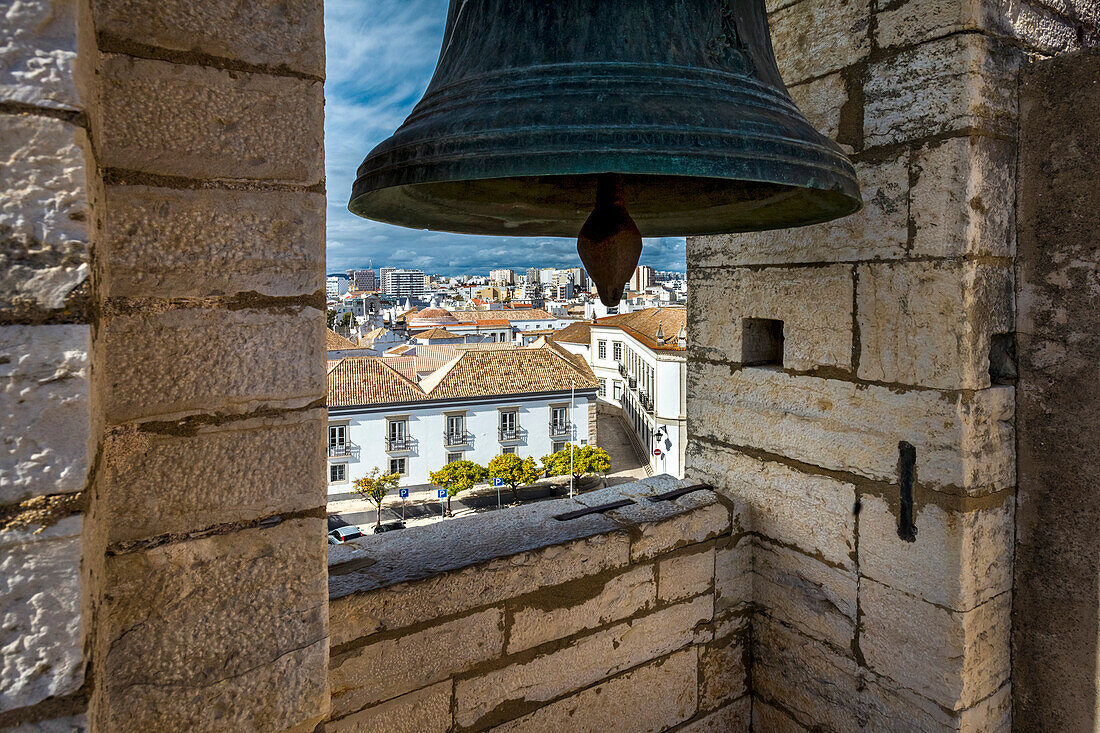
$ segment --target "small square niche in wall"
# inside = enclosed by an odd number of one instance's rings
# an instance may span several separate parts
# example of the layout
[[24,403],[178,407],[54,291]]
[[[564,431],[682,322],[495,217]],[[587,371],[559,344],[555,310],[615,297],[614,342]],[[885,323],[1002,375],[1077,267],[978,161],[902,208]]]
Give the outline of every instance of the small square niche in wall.
[[762,366],[766,365],[783,366],[783,324],[782,320],[768,319],[744,318],[743,322],[742,345],[742,364],[746,366]]

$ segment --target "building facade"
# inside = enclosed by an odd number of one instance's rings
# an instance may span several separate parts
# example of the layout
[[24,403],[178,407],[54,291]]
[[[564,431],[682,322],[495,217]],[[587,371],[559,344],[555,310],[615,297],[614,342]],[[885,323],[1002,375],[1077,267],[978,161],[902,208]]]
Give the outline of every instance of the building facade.
[[598,399],[609,405],[620,408],[649,458],[650,465],[654,472],[683,476],[687,436],[686,413],[686,310],[674,308],[653,308],[576,324],[555,334],[554,340],[572,353],[585,358],[598,380]]
[[329,371],[327,472],[329,494],[350,493],[353,482],[375,468],[399,474],[401,486],[429,485],[429,473],[454,460],[470,460],[483,465],[505,452],[537,459],[569,446],[596,443],[595,407],[597,383],[586,363],[551,343],[537,348],[513,348],[489,351],[469,350],[419,379],[415,368],[394,368],[397,360],[369,357],[346,359],[333,363]]
[[365,269],[354,271],[354,289],[361,292],[378,290],[378,279],[374,269]]
[[424,272],[420,270],[413,270],[389,268],[382,268],[381,275],[381,289],[384,293],[400,297],[412,297],[419,298],[424,296],[426,292],[426,280]]

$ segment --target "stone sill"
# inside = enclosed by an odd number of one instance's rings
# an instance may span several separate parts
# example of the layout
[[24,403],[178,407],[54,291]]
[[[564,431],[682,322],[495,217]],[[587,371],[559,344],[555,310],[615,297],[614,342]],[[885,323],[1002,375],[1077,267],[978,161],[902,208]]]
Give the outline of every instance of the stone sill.
[[[609,533],[626,532],[632,537],[631,561],[635,561],[728,532],[731,522],[730,511],[711,489],[698,490],[669,501],[652,502],[645,498],[694,483],[667,475],[659,475],[636,482],[585,493],[572,499],[564,498],[430,524],[416,529],[367,536],[343,545],[329,547],[329,593],[332,600],[428,578],[499,559]],[[598,514],[562,521],[554,519],[554,515],[622,500],[629,499],[636,503]],[[691,537],[661,536],[657,526],[693,513]]]

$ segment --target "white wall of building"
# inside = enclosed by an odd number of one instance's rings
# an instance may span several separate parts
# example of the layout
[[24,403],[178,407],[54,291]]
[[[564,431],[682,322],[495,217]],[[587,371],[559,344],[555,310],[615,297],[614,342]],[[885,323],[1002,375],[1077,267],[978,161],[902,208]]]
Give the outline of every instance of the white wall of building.
[[[437,470],[447,462],[449,453],[461,454],[461,459],[484,465],[511,446],[520,458],[533,457],[537,460],[553,452],[556,445],[571,441],[577,445],[586,445],[590,432],[588,407],[596,396],[590,391],[577,393],[571,403],[570,392],[538,395],[506,396],[372,406],[368,408],[329,408],[329,428],[344,426],[345,449],[329,450],[328,465],[345,464],[344,481],[328,483],[329,494],[351,493],[353,480],[365,475],[375,466],[388,472],[390,459],[406,459],[406,471],[399,482],[402,487],[429,484],[429,472]],[[470,439],[466,446],[449,448],[444,445],[447,415],[463,414]],[[406,419],[409,439],[408,450],[387,450],[388,422],[393,419]],[[500,412],[515,409],[518,414],[519,440],[501,442],[499,436]],[[570,424],[570,434],[553,439],[550,434],[551,406],[565,406]]]
[[[683,477],[687,438],[686,417],[686,361],[683,352],[656,352],[619,328],[592,325],[591,342],[586,356],[596,376],[604,386],[604,392],[598,399],[623,409],[624,414],[649,456],[650,464],[655,473],[666,473]],[[652,410],[642,402],[640,392],[646,392],[652,403]],[[621,359],[616,360],[615,342],[620,344]],[[635,388],[629,387],[631,366],[635,379]],[[606,344],[605,357],[600,356],[600,340]],[[626,376],[619,371],[620,363],[629,372]],[[660,457],[653,454],[655,447],[661,450]],[[561,344],[576,353],[568,344]],[[664,436],[660,439],[656,438],[659,432]]]

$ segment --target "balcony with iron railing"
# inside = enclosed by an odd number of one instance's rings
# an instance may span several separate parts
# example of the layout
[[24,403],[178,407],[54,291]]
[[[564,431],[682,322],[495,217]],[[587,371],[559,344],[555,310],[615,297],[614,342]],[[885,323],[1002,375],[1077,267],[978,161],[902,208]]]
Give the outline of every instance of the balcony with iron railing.
[[504,427],[498,428],[498,438],[500,442],[509,442],[520,441],[525,438],[526,431],[518,426],[507,428]]
[[469,444],[470,434],[466,431],[444,431],[443,435],[444,439],[444,447],[448,448],[465,446]]
[[551,421],[549,424],[549,433],[551,438],[559,438],[568,437],[571,433],[571,422],[567,420],[565,421]]
[[627,376],[627,369],[625,365],[619,362],[618,367],[618,371],[621,376]]
[[386,447],[387,451],[404,451],[409,450],[410,440],[408,436],[392,436],[386,439]]
[[638,399],[643,409],[648,413],[652,414],[654,411],[654,405],[652,399],[643,391],[638,391]]
[[346,441],[339,443],[330,443],[328,447],[328,457],[345,457],[350,456],[357,452],[360,447],[356,444]]

